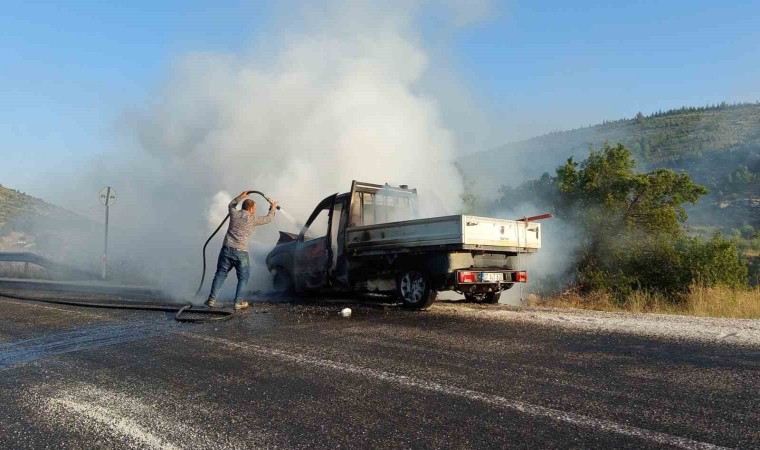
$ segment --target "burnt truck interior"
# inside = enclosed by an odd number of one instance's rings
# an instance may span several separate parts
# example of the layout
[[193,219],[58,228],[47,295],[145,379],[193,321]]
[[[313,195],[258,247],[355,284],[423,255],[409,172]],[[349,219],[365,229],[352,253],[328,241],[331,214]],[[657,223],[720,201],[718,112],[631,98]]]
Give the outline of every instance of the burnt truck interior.
[[[434,227],[439,222],[452,220],[455,216],[440,218],[420,219],[417,191],[406,186],[381,185],[354,181],[348,193],[330,195],[320,202],[309,217],[299,234],[281,232],[276,248],[267,256],[267,265],[274,274],[274,288],[279,291],[307,292],[311,291],[358,292],[396,294],[405,305],[417,308],[429,306],[440,290],[454,290],[464,293],[470,300],[497,302],[499,292],[512,286],[512,281],[521,281],[508,274],[501,278],[502,282],[478,282],[462,285],[457,270],[466,268],[483,267],[504,271],[509,268],[515,253],[467,249],[462,244],[410,245],[409,238],[392,239],[380,250],[363,244],[386,237],[394,232],[403,234],[402,228],[411,224]],[[360,239],[348,242],[347,229],[355,236],[358,231]]]
[[299,235],[295,236],[296,246],[294,268],[296,280],[301,280],[308,289],[331,287],[338,289],[350,289],[345,252],[345,231],[347,227],[353,227],[411,220],[418,215],[417,191],[404,186],[379,185],[354,181],[350,193],[331,195],[320,202],[310,216]]

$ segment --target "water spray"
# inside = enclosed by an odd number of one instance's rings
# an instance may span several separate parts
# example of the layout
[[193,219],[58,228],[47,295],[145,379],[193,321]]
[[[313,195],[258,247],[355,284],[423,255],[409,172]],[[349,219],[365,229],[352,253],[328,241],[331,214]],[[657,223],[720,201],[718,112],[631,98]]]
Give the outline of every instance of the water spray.
[[[290,221],[296,228],[300,230],[304,226],[299,223],[296,219],[278,205],[276,209],[280,211],[284,217]],[[263,197],[271,204],[273,200],[262,193],[258,191],[248,191],[251,193],[258,193]]]
[[280,210],[284,217],[290,221],[296,229],[300,230],[303,228],[303,224],[299,222],[292,216],[287,212],[284,210]]

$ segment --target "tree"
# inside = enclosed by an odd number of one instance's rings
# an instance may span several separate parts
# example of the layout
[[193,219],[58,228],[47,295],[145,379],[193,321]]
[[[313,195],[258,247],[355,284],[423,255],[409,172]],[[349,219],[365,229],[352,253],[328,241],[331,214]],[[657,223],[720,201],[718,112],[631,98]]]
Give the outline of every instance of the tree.
[[504,198],[524,198],[530,195],[559,218],[577,227],[582,240],[575,258],[576,278],[581,288],[588,291],[603,290],[618,294],[621,299],[636,289],[653,290],[668,294],[684,292],[694,280],[709,284],[726,284],[734,286],[746,281],[747,273],[735,244],[718,236],[706,242],[687,236],[682,226],[688,218],[683,204],[695,202],[709,190],[692,181],[688,174],[662,169],[641,173],[635,171],[636,163],[629,149],[621,144],[613,146],[607,143],[599,150],[590,149],[587,159],[579,163],[570,158],[556,170],[556,176],[545,175],[539,179],[528,182],[517,188],[502,188]]
[[678,234],[681,230],[681,225],[687,218],[683,203],[696,203],[699,197],[708,193],[706,188],[693,182],[687,174],[661,169],[646,173],[634,173],[636,163],[629,149],[621,144],[613,147],[606,143],[600,151],[590,150],[589,157],[580,165],[571,158],[556,171],[558,188],[562,194],[556,207],[558,213],[568,216],[584,215],[583,220],[591,229],[617,227],[623,230],[653,233],[665,233]]

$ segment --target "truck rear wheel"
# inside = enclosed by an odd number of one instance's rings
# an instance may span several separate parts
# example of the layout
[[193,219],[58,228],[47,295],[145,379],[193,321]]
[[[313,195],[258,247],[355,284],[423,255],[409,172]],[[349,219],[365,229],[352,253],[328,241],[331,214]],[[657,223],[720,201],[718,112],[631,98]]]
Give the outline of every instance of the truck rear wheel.
[[431,281],[428,276],[417,270],[408,270],[399,275],[396,285],[396,294],[404,307],[412,309],[423,309],[428,307],[436,300],[438,292],[432,289]]

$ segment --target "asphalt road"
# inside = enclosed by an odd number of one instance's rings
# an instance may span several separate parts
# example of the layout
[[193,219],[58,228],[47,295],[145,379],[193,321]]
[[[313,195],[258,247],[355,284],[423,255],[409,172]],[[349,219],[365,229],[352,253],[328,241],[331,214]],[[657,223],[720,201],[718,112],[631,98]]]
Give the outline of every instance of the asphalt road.
[[[178,324],[166,313],[89,309],[0,299],[0,448],[469,448],[710,448],[714,446],[760,448],[760,347],[655,339],[621,333],[592,332],[514,321],[490,321],[451,313],[451,304],[424,312],[406,312],[393,306],[353,306],[353,317],[346,319],[337,314],[346,304],[325,301],[311,305],[257,303],[231,321],[204,325]],[[73,294],[34,292],[56,299]]]

